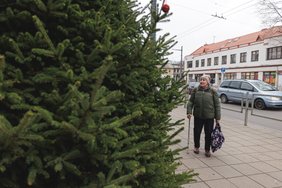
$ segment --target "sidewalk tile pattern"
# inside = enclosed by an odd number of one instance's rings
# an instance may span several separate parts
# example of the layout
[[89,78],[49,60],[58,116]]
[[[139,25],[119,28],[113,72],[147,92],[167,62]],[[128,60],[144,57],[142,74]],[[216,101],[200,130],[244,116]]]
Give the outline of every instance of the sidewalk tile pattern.
[[[178,167],[177,172],[187,171],[191,169],[200,174],[195,178],[196,182],[183,185],[182,188],[282,188],[282,131],[277,130],[264,127],[263,128],[252,124],[244,127],[244,122],[239,119],[231,119],[223,116],[221,122],[222,130],[225,137],[225,142],[221,149],[212,154],[210,158],[205,157],[204,152],[204,133],[202,133],[200,143],[201,141],[200,154],[193,154],[193,118],[191,119],[190,126],[190,137],[188,150],[180,152],[180,161],[181,165]],[[186,109],[181,106],[171,111],[171,116],[173,120],[185,119],[184,131],[179,134],[178,137],[181,141],[177,146],[173,146],[174,149],[177,148],[187,147],[188,143],[188,121],[186,117]]]

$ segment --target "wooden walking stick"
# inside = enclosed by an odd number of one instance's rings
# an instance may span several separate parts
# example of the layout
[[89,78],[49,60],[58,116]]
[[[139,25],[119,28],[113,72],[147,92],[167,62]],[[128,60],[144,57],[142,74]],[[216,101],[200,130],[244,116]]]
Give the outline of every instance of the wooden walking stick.
[[190,133],[190,121],[191,117],[189,118],[188,119],[188,132],[187,145],[188,148],[187,153],[189,153],[189,147]]

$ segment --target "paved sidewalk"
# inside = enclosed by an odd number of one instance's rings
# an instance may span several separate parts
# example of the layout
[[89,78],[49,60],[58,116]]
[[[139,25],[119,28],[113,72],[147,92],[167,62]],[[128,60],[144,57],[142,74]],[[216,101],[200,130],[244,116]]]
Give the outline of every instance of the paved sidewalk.
[[[184,151],[180,153],[182,165],[178,169],[178,171],[186,171],[192,169],[200,175],[196,177],[197,182],[183,185],[183,188],[282,188],[282,131],[252,125],[244,126],[244,120],[227,118],[224,115],[224,109],[222,109],[222,116],[221,125],[223,133],[225,137],[225,142],[222,148],[214,153],[213,152],[210,158],[205,157],[204,152],[204,132],[201,136],[201,141],[200,154],[196,155],[192,150],[194,146],[193,139],[193,118],[191,119],[190,136],[190,141],[188,153]],[[185,120],[185,130],[178,135],[181,140],[177,147],[182,147],[187,146],[188,124],[187,117]],[[184,119],[186,116],[186,109],[182,106],[172,111],[171,115],[174,120],[179,119]]]

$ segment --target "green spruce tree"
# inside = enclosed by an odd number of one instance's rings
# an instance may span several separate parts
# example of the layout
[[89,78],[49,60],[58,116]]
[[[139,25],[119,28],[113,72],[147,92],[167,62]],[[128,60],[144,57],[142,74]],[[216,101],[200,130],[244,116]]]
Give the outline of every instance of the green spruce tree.
[[[167,77],[163,78],[161,68],[168,62],[165,58],[175,41],[164,36],[155,41],[151,41],[151,36],[156,30],[149,20],[151,15],[139,7],[136,1],[128,0],[93,0],[89,1],[75,0],[5,0],[0,2],[0,72],[0,187],[6,188],[45,188],[56,187],[60,188],[131,187],[157,188],[164,187],[173,188],[190,181],[194,174],[190,172],[186,173],[176,173],[179,150],[170,149],[171,145],[180,142],[174,138],[181,130],[182,120],[172,122],[168,113],[185,100],[182,93],[183,83]],[[154,17],[157,24],[168,16],[160,13]]]

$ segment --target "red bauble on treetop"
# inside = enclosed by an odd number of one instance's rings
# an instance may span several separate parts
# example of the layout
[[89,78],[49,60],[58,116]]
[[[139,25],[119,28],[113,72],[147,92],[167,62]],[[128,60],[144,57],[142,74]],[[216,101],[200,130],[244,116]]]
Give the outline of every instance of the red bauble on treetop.
[[165,2],[162,6],[161,10],[165,13],[168,13],[170,8],[168,4],[166,3]]

